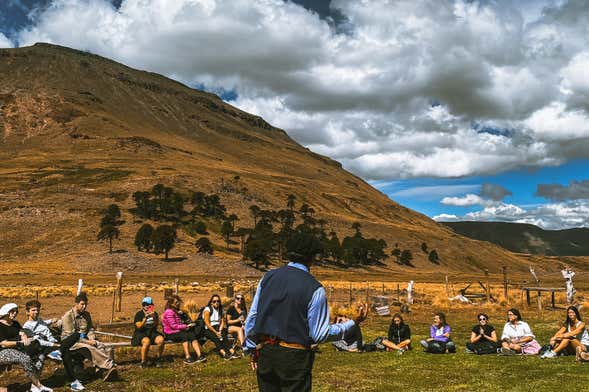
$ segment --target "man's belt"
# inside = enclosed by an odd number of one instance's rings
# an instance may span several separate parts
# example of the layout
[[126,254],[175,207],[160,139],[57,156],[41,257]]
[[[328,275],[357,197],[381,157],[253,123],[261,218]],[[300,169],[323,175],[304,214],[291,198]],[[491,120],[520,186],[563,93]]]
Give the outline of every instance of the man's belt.
[[297,343],[292,343],[284,341],[279,338],[274,336],[270,336],[262,335],[258,342],[260,342],[257,347],[258,350],[265,345],[276,345],[288,348],[303,350],[309,350],[313,349],[309,346],[307,346]]

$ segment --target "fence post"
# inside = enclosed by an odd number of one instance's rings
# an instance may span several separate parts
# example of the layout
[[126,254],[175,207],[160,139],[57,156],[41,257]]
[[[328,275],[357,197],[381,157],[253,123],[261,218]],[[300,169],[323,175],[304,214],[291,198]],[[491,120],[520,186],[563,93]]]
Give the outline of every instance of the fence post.
[[352,302],[352,284],[350,281],[349,286],[349,306],[351,306]]
[[174,281],[174,294],[177,295],[179,294],[179,280],[177,277]]
[[445,286],[446,294],[449,298],[450,297],[449,284],[448,274],[447,276],[446,274],[445,279]]
[[401,284],[397,283],[397,302],[398,302],[402,301],[400,299],[400,285]]
[[489,277],[489,273],[488,269],[485,269],[485,274],[486,286],[485,291],[487,304],[488,303],[490,302],[490,286]]
[[509,302],[508,293],[507,273],[507,268],[506,266],[502,266],[503,281],[503,285],[504,297],[506,302]]
[[117,280],[116,291],[116,310],[117,312],[121,312],[122,306],[122,292],[123,272],[118,271],[116,275]]

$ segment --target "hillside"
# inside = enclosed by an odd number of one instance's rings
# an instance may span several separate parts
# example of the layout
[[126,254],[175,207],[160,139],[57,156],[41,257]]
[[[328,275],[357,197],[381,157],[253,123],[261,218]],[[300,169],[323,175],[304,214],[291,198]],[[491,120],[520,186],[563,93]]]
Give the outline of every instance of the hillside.
[[491,242],[513,252],[552,256],[589,256],[589,228],[579,228],[564,230],[544,230],[539,227],[527,224],[500,222],[465,222],[444,222],[444,224],[451,228],[457,233],[478,240]]
[[[484,267],[497,272],[503,264],[523,271],[528,268],[526,261],[494,245],[465,238],[425,216],[397,204],[359,178],[344,170],[339,163],[314,153],[294,142],[284,131],[271,126],[261,118],[244,112],[224,102],[214,95],[193,89],[157,74],[135,70],[115,62],[89,53],[47,44],[37,44],[31,47],[0,50],[0,204],[0,259],[16,263],[54,263],[52,268],[76,269],[79,260],[107,266],[111,256],[105,254],[105,245],[95,241],[100,210],[114,202],[124,207],[122,235],[115,247],[125,250],[131,258],[151,257],[134,251],[132,241],[139,225],[127,211],[134,206],[130,196],[137,190],[147,190],[160,181],[188,195],[191,191],[218,192],[230,212],[239,215],[241,227],[253,224],[248,209],[253,203],[265,209],[282,207],[288,194],[296,194],[298,203],[308,203],[342,237],[351,233],[350,224],[359,220],[366,234],[385,238],[389,253],[395,243],[414,252],[416,268],[431,270],[481,271]],[[184,256],[194,254],[194,239],[181,232],[181,242],[173,253]],[[439,253],[442,265],[434,266],[419,249],[422,241]],[[390,257],[388,274],[401,269]],[[220,261],[239,259],[236,254],[221,255]]]

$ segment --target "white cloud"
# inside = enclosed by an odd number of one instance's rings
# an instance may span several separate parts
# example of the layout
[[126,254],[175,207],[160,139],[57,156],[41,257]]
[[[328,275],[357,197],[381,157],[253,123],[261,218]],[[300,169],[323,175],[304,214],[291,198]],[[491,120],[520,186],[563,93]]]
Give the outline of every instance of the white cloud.
[[451,214],[446,214],[444,213],[433,217],[432,219],[439,222],[447,222],[458,221],[460,220],[458,216]]
[[388,194],[394,198],[400,197],[407,198],[411,198],[424,201],[431,200],[439,200],[439,198],[445,195],[456,195],[475,190],[481,187],[478,185],[438,185],[436,186],[419,186],[401,190]]
[[[559,1],[543,9],[530,0],[514,5],[508,1],[424,0],[375,1],[335,0],[330,4],[348,18],[349,34],[337,34],[325,20],[293,3],[280,0],[124,0],[118,11],[106,0],[54,0],[50,7],[36,14],[35,24],[18,35],[20,46],[45,41],[93,51],[135,67],[159,72],[190,84],[203,82],[210,88],[234,89],[238,94],[237,107],[261,115],[313,150],[340,160],[346,167],[369,181],[416,177],[453,177],[495,173],[516,168],[557,165],[573,158],[589,158],[589,113],[586,76],[589,36],[586,32],[589,10],[584,0]],[[512,130],[508,137],[474,130],[472,123],[486,123]]]
[[2,33],[0,33],[0,48],[11,48],[14,46],[12,42]]
[[526,209],[512,204],[500,203],[490,205],[479,211],[471,212],[461,216],[442,214],[432,218],[439,221],[497,221],[523,223],[527,223],[539,226],[545,229],[553,230],[580,227],[589,227],[589,199],[565,203],[556,203],[537,206]]
[[445,197],[440,201],[442,204],[454,206],[466,206],[483,205],[487,202],[479,196],[474,194],[468,194],[462,197]]

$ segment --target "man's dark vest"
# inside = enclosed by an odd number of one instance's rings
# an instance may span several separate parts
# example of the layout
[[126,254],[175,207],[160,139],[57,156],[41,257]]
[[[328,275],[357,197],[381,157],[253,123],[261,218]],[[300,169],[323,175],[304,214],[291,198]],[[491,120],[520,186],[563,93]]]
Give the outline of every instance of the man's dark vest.
[[287,343],[297,343],[305,346],[309,346],[314,343],[309,336],[308,307],[314,293],[321,285],[310,273],[291,266],[286,266],[266,273],[260,284],[256,321],[250,336],[257,342],[260,335],[274,336]]

